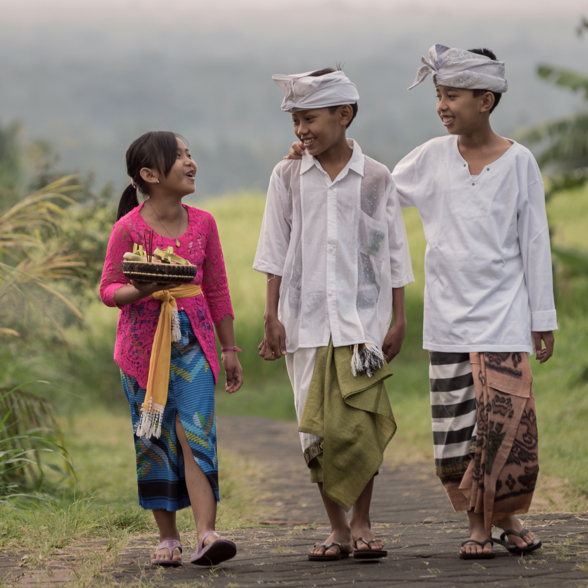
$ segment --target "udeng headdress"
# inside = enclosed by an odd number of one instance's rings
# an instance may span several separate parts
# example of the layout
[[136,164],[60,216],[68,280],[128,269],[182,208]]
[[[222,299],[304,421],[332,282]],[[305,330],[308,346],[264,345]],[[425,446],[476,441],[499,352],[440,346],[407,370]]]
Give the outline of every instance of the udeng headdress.
[[420,67],[413,83],[408,89],[412,89],[423,81],[431,73],[435,86],[445,86],[457,88],[474,90],[478,89],[501,93],[507,92],[508,83],[505,77],[505,62],[492,60],[488,57],[457,48],[451,48],[438,44],[429,49],[429,61],[424,57],[420,58],[424,65]]
[[311,72],[289,75],[276,74],[271,77],[286,94],[282,102],[281,109],[286,112],[291,112],[299,110],[308,110],[355,103],[359,100],[359,94],[356,87],[342,71],[335,72],[315,77],[311,76]]

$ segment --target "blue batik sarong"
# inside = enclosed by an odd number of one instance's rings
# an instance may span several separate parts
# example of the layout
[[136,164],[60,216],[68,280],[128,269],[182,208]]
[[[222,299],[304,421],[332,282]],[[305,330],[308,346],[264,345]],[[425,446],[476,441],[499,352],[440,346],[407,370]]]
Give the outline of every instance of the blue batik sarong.
[[[193,331],[189,319],[184,311],[179,311],[182,341],[172,343],[170,373],[167,403],[164,410],[161,436],[147,441],[134,435],[137,468],[139,503],[144,509],[164,509],[168,511],[176,511],[191,505],[185,479],[184,456],[175,431],[176,413],[179,416],[192,451],[190,459],[194,459],[209,481],[218,502],[219,498],[216,428],[214,397],[215,384],[213,373]],[[121,371],[122,385],[130,405],[134,432],[138,424],[146,390],[140,387],[136,379]]]

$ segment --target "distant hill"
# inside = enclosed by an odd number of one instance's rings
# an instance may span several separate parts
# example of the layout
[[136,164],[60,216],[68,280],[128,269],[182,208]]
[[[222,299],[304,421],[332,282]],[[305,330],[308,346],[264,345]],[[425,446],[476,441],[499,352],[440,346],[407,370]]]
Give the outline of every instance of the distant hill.
[[355,28],[342,24],[306,26],[267,22],[227,28],[162,24],[160,28],[130,27],[65,28],[33,26],[22,28],[0,24],[0,118],[3,123],[16,118],[24,122],[27,138],[44,138],[54,143],[61,156],[64,169],[94,170],[99,185],[112,180],[118,189],[125,183],[124,152],[131,141],[147,129],[177,130],[187,138],[199,167],[197,182],[199,194],[212,195],[243,188],[265,189],[270,172],[294,139],[288,115],[280,112],[281,91],[271,82],[271,73],[291,73],[343,63],[346,73],[357,83],[361,96],[358,116],[349,133],[360,142],[364,151],[391,166],[419,143],[444,132],[434,112],[435,98],[430,80],[410,93],[406,91],[427,48],[436,42],[467,47],[489,46],[506,62],[510,88],[493,117],[497,131],[511,136],[518,128],[572,112],[582,101],[536,79],[535,70],[539,62],[557,63],[583,70],[588,44],[574,35],[575,21],[494,20],[437,19],[424,25],[420,20],[361,23]]

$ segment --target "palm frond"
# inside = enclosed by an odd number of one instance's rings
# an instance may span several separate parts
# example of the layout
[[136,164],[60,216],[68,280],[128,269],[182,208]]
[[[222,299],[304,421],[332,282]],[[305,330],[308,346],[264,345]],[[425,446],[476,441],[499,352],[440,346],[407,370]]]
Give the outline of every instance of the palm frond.
[[[49,468],[71,481],[75,477],[72,463],[63,441],[63,437],[51,403],[47,400],[25,391],[22,385],[10,390],[4,390],[0,398],[0,414],[5,415],[0,424],[0,494],[7,495],[9,489],[40,486],[45,476],[44,469]],[[55,463],[56,456],[60,460]]]

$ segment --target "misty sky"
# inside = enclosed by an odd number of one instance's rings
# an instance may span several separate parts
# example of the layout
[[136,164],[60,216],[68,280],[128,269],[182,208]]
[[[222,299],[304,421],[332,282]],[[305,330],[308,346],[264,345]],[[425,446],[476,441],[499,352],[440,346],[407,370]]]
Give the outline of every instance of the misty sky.
[[395,14],[399,16],[421,16],[426,19],[434,14],[449,15],[468,18],[475,17],[505,18],[524,15],[542,17],[578,16],[587,12],[587,3],[583,0],[489,0],[485,2],[466,0],[299,0],[294,3],[275,0],[56,0],[0,0],[2,20],[26,24],[55,21],[95,22],[99,20],[125,19],[137,22],[146,21],[154,23],[180,19],[182,23],[191,19],[221,19],[225,22],[255,19],[264,16],[300,20],[329,17],[370,19],[376,17],[378,13]]

